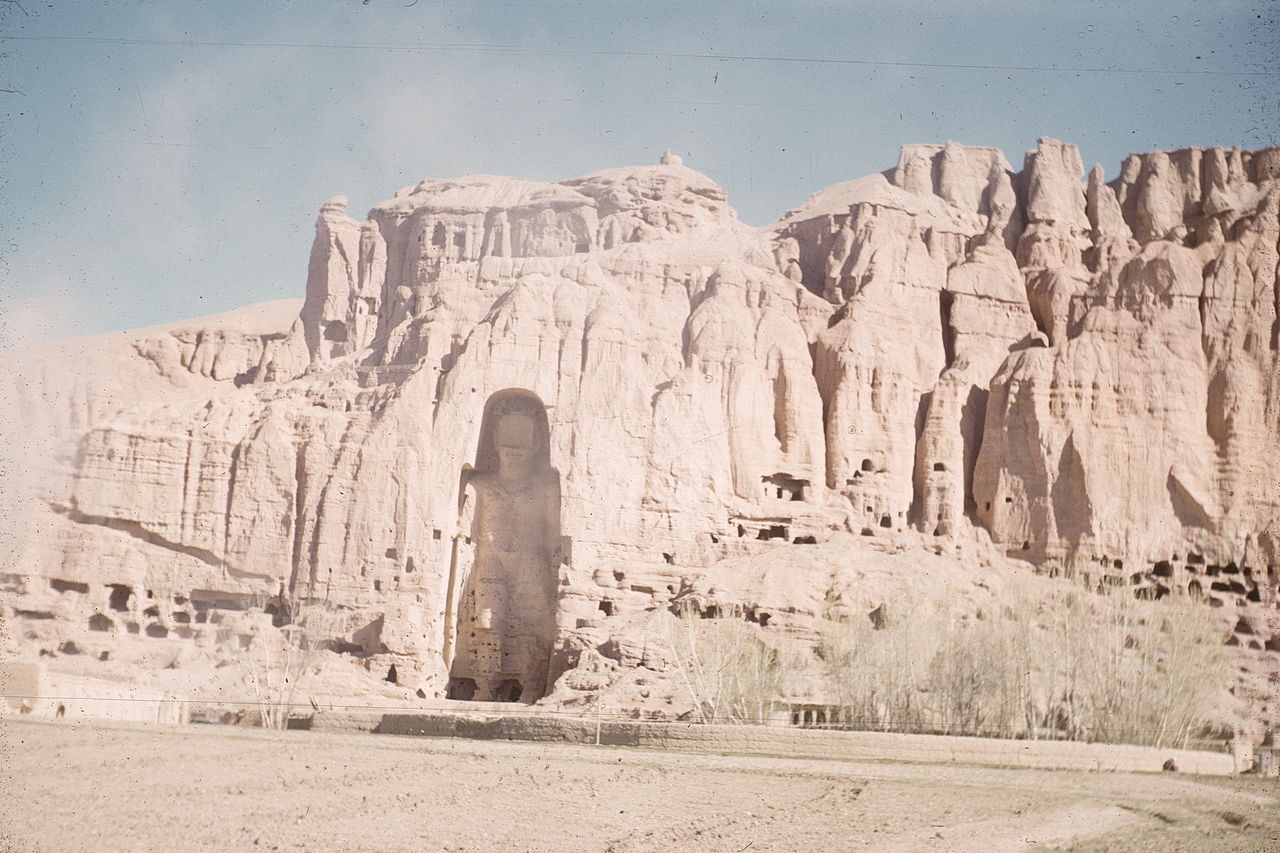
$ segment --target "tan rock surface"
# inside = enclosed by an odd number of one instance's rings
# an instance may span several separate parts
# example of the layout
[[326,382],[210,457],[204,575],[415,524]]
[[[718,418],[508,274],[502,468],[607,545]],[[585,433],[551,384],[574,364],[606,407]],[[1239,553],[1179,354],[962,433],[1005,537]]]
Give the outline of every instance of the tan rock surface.
[[[1195,588],[1240,614],[1239,655],[1254,677],[1277,669],[1280,633],[1273,610],[1280,549],[1280,352],[1277,151],[1187,150],[1130,156],[1115,182],[1085,171],[1074,146],[1042,139],[1016,173],[998,150],[952,144],[907,146],[893,170],[826,189],[764,230],[739,224],[721,187],[669,156],[658,166],[606,170],[554,185],[487,176],[421,182],[353,221],[341,196],[322,205],[302,305],[275,304],[157,329],[56,344],[3,356],[11,448],[5,582],[16,595],[6,645],[23,657],[88,634],[90,617],[106,616],[112,643],[216,643],[210,613],[267,601],[329,600],[346,614],[343,641],[372,680],[395,666],[399,685],[437,697],[447,692],[454,631],[471,568],[464,467],[482,468],[484,406],[500,391],[520,388],[536,397],[547,417],[549,466],[558,472],[560,533],[550,682],[588,650],[631,662],[632,628],[676,599],[722,581],[734,603],[782,610],[825,592],[801,583],[782,596],[744,566],[780,555],[805,578],[829,560],[807,550],[841,532],[941,546],[939,572],[1004,574],[1020,565],[1096,567],[1162,593]],[[848,546],[851,571],[868,553]]]

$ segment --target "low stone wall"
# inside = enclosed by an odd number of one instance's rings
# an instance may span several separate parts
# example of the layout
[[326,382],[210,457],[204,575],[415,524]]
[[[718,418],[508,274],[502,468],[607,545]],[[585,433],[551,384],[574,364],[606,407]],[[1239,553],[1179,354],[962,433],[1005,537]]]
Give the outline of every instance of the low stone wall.
[[187,722],[187,705],[183,698],[133,684],[52,671],[37,663],[2,662],[0,669],[0,714],[25,715],[44,718],[86,718],[144,723],[179,725]]
[[701,725],[684,723],[626,722],[530,713],[501,715],[488,713],[431,711],[419,713],[346,713],[325,711],[314,715],[312,729],[336,731],[364,731],[389,734],[625,746],[653,749],[857,760],[922,762],[1070,770],[1160,772],[1166,760],[1173,759],[1180,772],[1211,775],[1229,775],[1234,772],[1231,754],[1125,745],[1055,741],[1008,740],[952,736],[835,731],[764,726]]

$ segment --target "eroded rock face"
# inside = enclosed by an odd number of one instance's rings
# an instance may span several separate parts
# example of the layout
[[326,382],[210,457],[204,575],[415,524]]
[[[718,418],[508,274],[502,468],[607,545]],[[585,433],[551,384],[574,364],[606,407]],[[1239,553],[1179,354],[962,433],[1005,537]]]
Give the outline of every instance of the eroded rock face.
[[[475,597],[473,534],[465,471],[487,452],[480,436],[486,403],[516,388],[546,412],[548,466],[557,472],[560,527],[554,565],[547,672],[520,685],[539,694],[579,657],[627,650],[629,619],[669,604],[730,563],[826,540],[837,532],[991,542],[1017,560],[1092,567],[1170,592],[1176,582],[1243,609],[1259,656],[1280,650],[1266,625],[1280,553],[1280,325],[1277,321],[1278,151],[1190,150],[1131,156],[1114,182],[1085,171],[1074,146],[1043,139],[1016,173],[996,149],[908,145],[894,170],[827,189],[764,230],[739,224],[720,187],[670,156],[657,166],[609,170],[551,185],[485,175],[422,183],[373,208],[364,224],[348,217],[343,197],[325,202],[317,222],[304,303],[258,322],[217,318],[102,342],[77,342],[9,359],[18,433],[50,435],[45,473],[30,485],[39,500],[7,570],[37,599],[50,578],[85,586],[84,598],[49,605],[56,621],[109,612],[144,629],[174,629],[175,608],[117,590],[153,590],[163,602],[234,595],[335,601],[349,612],[344,642],[372,667],[395,664],[398,682],[443,697]],[[503,639],[464,652],[496,696]],[[102,365],[79,373],[58,366],[70,358]],[[496,565],[537,563],[506,555]]]

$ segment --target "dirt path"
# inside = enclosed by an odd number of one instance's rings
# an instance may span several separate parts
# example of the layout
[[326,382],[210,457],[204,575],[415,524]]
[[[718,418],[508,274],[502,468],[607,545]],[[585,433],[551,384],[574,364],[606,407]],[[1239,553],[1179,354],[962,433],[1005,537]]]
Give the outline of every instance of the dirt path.
[[[779,851],[1022,851],[1084,844],[1090,849],[1280,850],[1280,786],[1267,780],[1208,780],[1168,775],[1110,774],[697,754],[576,746],[201,727],[142,729],[4,720],[0,722],[0,790],[5,794],[0,851],[380,851]],[[1183,836],[1219,845],[1179,847]]]

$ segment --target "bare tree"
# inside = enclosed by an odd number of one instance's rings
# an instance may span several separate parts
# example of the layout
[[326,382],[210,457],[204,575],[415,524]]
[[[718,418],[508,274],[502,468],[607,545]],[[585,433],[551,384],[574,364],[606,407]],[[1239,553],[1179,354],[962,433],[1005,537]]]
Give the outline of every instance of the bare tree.
[[289,622],[278,627],[263,627],[252,635],[248,648],[237,652],[236,657],[254,694],[263,728],[286,728],[297,692],[313,672],[317,659],[337,622],[337,616],[328,604],[315,603],[293,607],[288,614]]
[[702,618],[698,606],[687,602],[680,610],[666,638],[667,648],[693,701],[698,721],[705,723],[765,723],[783,694],[787,675],[797,668],[790,645],[782,642],[766,643],[758,635],[758,631],[744,620],[740,610],[732,607],[716,618]]

